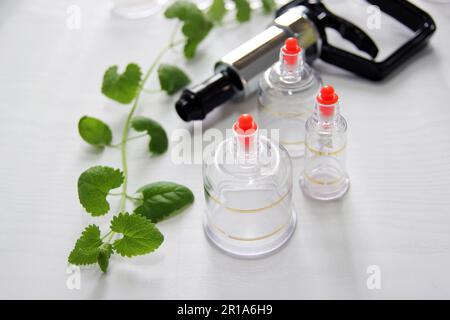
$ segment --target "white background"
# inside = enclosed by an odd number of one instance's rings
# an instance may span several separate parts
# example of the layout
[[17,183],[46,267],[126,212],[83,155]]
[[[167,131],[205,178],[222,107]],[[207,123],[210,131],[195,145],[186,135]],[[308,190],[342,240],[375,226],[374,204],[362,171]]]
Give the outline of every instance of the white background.
[[[76,184],[79,174],[91,166],[99,164],[120,167],[120,153],[112,149],[97,153],[80,139],[77,132],[77,119],[86,114],[102,119],[111,125],[117,141],[129,107],[114,103],[100,94],[102,76],[107,67],[116,63],[122,70],[128,62],[137,62],[144,68],[148,67],[172,30],[174,23],[163,18],[161,13],[142,20],[127,20],[111,15],[108,0],[37,0],[33,1],[3,0],[0,5],[0,298],[144,298],[151,299],[286,298],[450,298],[450,61],[449,57],[450,6],[426,1],[413,1],[433,15],[438,28],[429,46],[412,60],[406,68],[383,83],[372,83],[320,62],[316,65],[326,83],[333,84],[342,98],[342,112],[349,122],[348,169],[351,179],[351,190],[341,202],[323,203],[308,200],[301,194],[297,181],[302,168],[302,160],[295,160],[294,199],[299,218],[298,228],[292,239],[282,251],[266,259],[249,261],[230,258],[211,246],[203,234],[201,219],[204,207],[201,165],[175,166],[170,160],[170,152],[158,158],[150,158],[144,140],[129,142],[130,192],[151,181],[170,180],[189,186],[196,195],[195,204],[182,214],[159,225],[166,239],[162,247],[153,254],[132,259],[113,257],[107,276],[95,267],[81,269],[81,290],[69,290],[66,285],[67,256],[84,227],[94,222],[106,229],[112,213],[104,219],[95,219],[86,214],[78,202]],[[213,63],[225,53],[262,30],[272,18],[255,13],[251,22],[238,27],[232,24],[213,31],[201,45],[197,58],[186,63],[178,50],[167,55],[163,62],[177,63],[187,71],[195,84],[211,74]],[[151,117],[162,123],[170,134],[175,128],[192,128],[179,119],[173,107],[175,99],[161,94],[144,94],[137,113]],[[229,128],[239,113],[255,111],[255,97],[242,103],[228,104],[213,113],[205,123],[206,127]],[[382,19],[381,30],[372,30],[371,35],[391,49],[411,35],[401,27],[391,28],[389,19]],[[357,14],[365,24],[365,6],[348,0],[345,7],[335,0],[329,5],[341,14]],[[378,265],[382,272],[382,290],[367,290],[367,269],[369,265]],[[66,10],[72,3],[81,7],[81,30],[70,30],[66,25],[68,15]],[[147,87],[157,88],[157,80],[153,77]],[[113,212],[119,204],[112,200]]]

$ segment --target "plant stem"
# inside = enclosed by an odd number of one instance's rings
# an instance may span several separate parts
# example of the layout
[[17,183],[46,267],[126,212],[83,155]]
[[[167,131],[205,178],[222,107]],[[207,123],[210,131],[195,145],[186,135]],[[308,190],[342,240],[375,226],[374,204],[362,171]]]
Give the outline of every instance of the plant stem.
[[[149,135],[146,132],[145,134],[139,135],[132,137],[131,137],[126,140],[129,141],[141,138]],[[120,147],[123,143],[123,140],[122,142],[116,144],[108,145],[111,147],[116,148]]]
[[122,134],[121,153],[122,168],[124,179],[122,186],[121,196],[120,203],[119,212],[124,212],[126,208],[128,177],[127,155],[126,151],[128,136],[130,129],[131,121],[136,110],[137,109],[141,94],[146,82],[157,66],[167,51],[176,45],[183,42],[174,40],[178,30],[178,25],[171,34],[169,44],[163,48],[158,54],[153,62],[150,66],[145,75],[143,79],[140,87],[137,92],[136,97],[126,119]]
[[114,233],[111,229],[102,239],[102,240],[106,238],[107,238],[106,242],[103,243],[108,243],[108,244],[110,243],[112,239],[115,234],[115,231]]
[[103,240],[107,237],[111,235],[113,232],[111,229],[110,231],[101,238],[101,240]]
[[149,89],[143,88],[142,90],[146,93],[150,94],[154,94],[161,93],[164,91],[160,89]]
[[127,194],[126,197],[128,199],[133,201],[137,201],[142,200],[142,198],[134,197]]
[[121,152],[122,168],[124,180],[122,187],[122,191],[119,211],[121,212],[125,211],[126,203],[126,196],[128,180],[128,171],[127,160],[126,149],[127,139],[129,132],[131,120],[138,105],[140,93],[140,90],[138,92],[131,109],[128,115],[123,129],[122,136]]

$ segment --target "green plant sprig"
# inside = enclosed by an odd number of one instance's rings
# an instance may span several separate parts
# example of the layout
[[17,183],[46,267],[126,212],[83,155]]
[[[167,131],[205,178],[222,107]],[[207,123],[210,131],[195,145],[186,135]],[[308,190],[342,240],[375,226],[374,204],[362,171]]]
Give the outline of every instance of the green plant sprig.
[[[176,31],[174,31],[167,45],[160,51],[142,79],[140,67],[135,64],[128,64],[123,74],[118,74],[116,65],[107,69],[103,78],[102,93],[108,97],[122,104],[132,103],[124,124],[120,143],[112,144],[112,132],[108,125],[98,119],[86,116],[81,118],[78,125],[80,136],[88,143],[97,147],[115,147],[120,149],[122,166],[122,170],[99,166],[92,167],[81,174],[78,180],[78,192],[81,205],[93,216],[100,216],[109,212],[110,206],[106,198],[110,196],[120,196],[120,203],[117,215],[112,219],[109,232],[102,236],[99,227],[95,225],[88,226],[77,241],[68,258],[69,262],[76,265],[85,265],[97,263],[103,272],[107,271],[111,254],[116,253],[126,257],[150,253],[160,246],[164,238],[154,224],[180,211],[195,200],[192,192],[186,187],[170,182],[158,182],[146,185],[136,192],[142,196],[133,197],[128,194],[128,173],[127,142],[150,135],[149,152],[158,155],[164,153],[168,146],[167,136],[161,125],[152,119],[134,116],[139,104],[141,95],[147,81],[156,69],[163,57],[169,50],[183,41],[175,41]],[[172,95],[191,81],[180,68],[168,65],[160,65],[158,73],[162,90]],[[139,213],[126,213],[127,199],[138,204]],[[131,128],[138,132],[145,131],[145,133],[129,138]],[[121,187],[120,193],[113,193],[109,191]],[[122,235],[120,239],[115,239],[117,235]]]
[[[135,115],[139,104],[142,92],[146,92],[145,85],[156,70],[161,90],[171,95],[179,91],[190,83],[189,77],[177,66],[161,63],[166,53],[176,46],[183,44],[185,58],[195,57],[197,47],[215,25],[220,24],[227,11],[224,0],[215,0],[206,13],[202,11],[194,4],[187,1],[181,0],[173,3],[164,13],[167,18],[180,20],[169,38],[168,44],[162,48],[143,76],[140,68],[137,64],[129,63],[122,74],[118,72],[118,66],[110,66],[103,75],[102,94],[119,103],[131,106],[123,126],[120,142],[112,144],[113,132],[107,124],[94,117],[84,116],[79,120],[78,127],[79,134],[84,141],[97,148],[110,147],[120,149],[121,170],[105,166],[94,166],[83,172],[78,179],[78,196],[81,204],[89,214],[95,217],[107,214],[111,209],[106,197],[115,196],[121,197],[117,213],[110,222],[109,231],[102,235],[99,226],[92,224],[85,228],[68,257],[69,263],[83,266],[97,263],[103,272],[107,272],[110,257],[116,253],[124,257],[131,257],[150,253],[157,249],[165,239],[155,224],[180,212],[194,201],[194,195],[187,187],[172,182],[160,181],[141,186],[132,196],[128,192],[128,182],[129,178],[127,152],[127,143],[132,140],[149,137],[148,151],[154,155],[161,155],[168,150],[168,140],[166,132],[158,122],[149,118]],[[236,7],[236,18],[238,22],[249,21],[251,9],[247,0],[234,0]],[[273,8],[274,0],[262,0],[265,13]],[[135,208],[131,214],[126,211],[127,200],[133,202]],[[180,27],[185,39],[175,40]],[[130,130],[143,133],[130,137]],[[120,192],[110,192],[120,187]]]

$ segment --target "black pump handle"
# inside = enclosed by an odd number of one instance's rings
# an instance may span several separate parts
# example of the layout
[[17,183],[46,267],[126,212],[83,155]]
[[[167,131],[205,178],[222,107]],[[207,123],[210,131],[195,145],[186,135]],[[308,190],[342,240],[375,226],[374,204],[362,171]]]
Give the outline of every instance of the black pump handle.
[[[335,15],[326,8],[320,1],[308,0],[294,0],[279,9],[276,14],[278,16],[293,7],[301,5],[306,6],[310,12],[309,18],[314,21],[322,38],[322,48],[320,58],[329,63],[352,72],[366,78],[373,80],[381,80],[390,74],[410,57],[418,52],[436,30],[436,26],[430,15],[409,2],[405,0],[365,0],[370,4],[378,6],[381,10],[413,31],[415,36],[382,61],[378,62],[374,60],[378,53],[378,49],[376,45],[373,41],[363,30],[342,18]],[[332,28],[339,32],[343,38],[351,42],[360,50],[368,54],[373,59],[371,60],[335,47],[328,43],[325,31],[326,28]]]

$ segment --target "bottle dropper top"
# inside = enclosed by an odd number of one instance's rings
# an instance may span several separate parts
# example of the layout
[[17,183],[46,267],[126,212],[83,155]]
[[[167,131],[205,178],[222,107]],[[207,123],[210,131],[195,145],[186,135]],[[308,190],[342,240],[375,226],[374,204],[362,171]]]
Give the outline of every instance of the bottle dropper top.
[[301,80],[301,76],[300,76],[303,64],[302,50],[298,43],[298,39],[291,37],[286,40],[284,45],[280,51],[280,68],[281,78],[283,82],[288,83],[293,83],[297,82]]
[[316,99],[319,106],[320,114],[326,117],[333,115],[335,111],[336,104],[338,103],[339,99],[338,95],[335,92],[334,88],[329,85],[325,85],[327,86],[322,87]]
[[235,123],[233,127],[234,133],[238,140],[237,147],[238,156],[242,156],[247,157],[256,152],[257,135],[257,131],[258,127],[253,118],[250,114],[242,114]]
[[283,57],[286,64],[291,65],[296,64],[297,62],[299,53],[302,51],[301,48],[298,43],[297,39],[293,37],[289,37],[291,38],[286,39],[284,46],[282,48],[282,52],[284,53]]
[[257,129],[257,125],[254,121],[252,116],[249,114],[243,114],[239,116],[238,120],[234,125],[234,130],[241,134],[245,134],[250,130],[254,130],[251,132],[253,132]]

